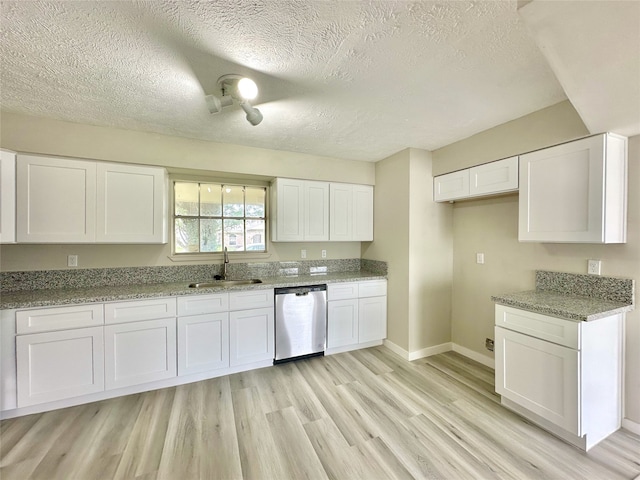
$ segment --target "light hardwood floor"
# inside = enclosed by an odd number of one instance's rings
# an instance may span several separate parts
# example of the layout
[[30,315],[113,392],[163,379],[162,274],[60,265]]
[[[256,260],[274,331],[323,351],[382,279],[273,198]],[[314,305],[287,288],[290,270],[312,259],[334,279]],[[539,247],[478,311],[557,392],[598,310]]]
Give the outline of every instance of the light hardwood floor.
[[621,429],[587,454],[561,441],[503,408],[494,392],[493,370],[451,352],[408,363],[383,347],[300,361],[190,384],[1,422],[0,479],[226,479],[504,479],[631,479],[640,474],[640,438]]

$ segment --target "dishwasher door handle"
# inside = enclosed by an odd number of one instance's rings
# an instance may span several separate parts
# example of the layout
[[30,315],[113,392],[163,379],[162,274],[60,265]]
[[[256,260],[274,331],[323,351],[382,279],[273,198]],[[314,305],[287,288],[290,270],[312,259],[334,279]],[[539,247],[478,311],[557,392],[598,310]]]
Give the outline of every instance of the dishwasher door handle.
[[307,292],[300,292],[294,294],[297,296],[305,296],[309,294],[311,292],[305,291]]

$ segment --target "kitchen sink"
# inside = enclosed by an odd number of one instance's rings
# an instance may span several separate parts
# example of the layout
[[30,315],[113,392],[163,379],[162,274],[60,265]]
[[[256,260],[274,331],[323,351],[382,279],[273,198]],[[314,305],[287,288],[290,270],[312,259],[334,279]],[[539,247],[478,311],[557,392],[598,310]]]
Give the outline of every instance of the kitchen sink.
[[211,282],[197,283],[193,283],[189,284],[189,288],[209,288],[229,286],[258,284],[263,283],[260,279],[250,279],[246,280],[218,280]]

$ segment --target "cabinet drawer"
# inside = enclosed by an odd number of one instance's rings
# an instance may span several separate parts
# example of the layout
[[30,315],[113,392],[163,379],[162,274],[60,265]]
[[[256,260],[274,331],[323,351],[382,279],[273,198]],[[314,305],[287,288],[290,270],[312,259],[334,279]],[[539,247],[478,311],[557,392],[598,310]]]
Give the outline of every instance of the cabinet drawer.
[[345,299],[358,298],[359,292],[358,283],[352,282],[354,283],[345,283],[329,284],[327,287],[327,300],[340,300]]
[[222,293],[220,294],[202,295],[183,297],[177,298],[177,304],[178,316],[195,315],[220,312],[224,312],[229,310],[229,293]]
[[123,302],[105,304],[105,324],[115,324],[139,321],[172,317],[176,317],[176,302],[175,298],[162,298],[158,299]]
[[579,322],[572,321],[526,311],[500,305],[496,305],[495,316],[495,325],[504,328],[575,349],[580,349],[580,335]]
[[267,307],[273,307],[274,303],[274,289],[264,289],[266,290],[230,292],[229,295],[229,310],[242,310]]
[[18,335],[22,334],[69,329],[73,328],[99,326],[104,324],[103,308],[102,304],[90,304],[86,305],[48,308],[18,311],[16,313],[16,332]]
[[359,297],[362,298],[380,296],[386,296],[387,292],[387,283],[385,279],[380,281],[371,281],[363,282],[359,283],[358,289]]

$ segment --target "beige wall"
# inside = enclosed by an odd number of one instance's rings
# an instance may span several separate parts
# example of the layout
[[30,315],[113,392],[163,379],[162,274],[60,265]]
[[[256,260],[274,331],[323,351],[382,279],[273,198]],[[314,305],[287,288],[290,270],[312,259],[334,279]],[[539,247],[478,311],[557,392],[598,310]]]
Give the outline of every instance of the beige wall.
[[565,101],[518,119],[506,123],[463,140],[444,147],[433,152],[433,175],[438,175],[534,150],[584,136],[589,134],[578,114],[569,101]]
[[[277,176],[363,184],[375,184],[375,163],[362,162],[210,142],[104,127],[91,126],[3,112],[0,124],[0,147],[14,151],[122,162],[158,165],[187,172],[192,170],[200,173],[245,176],[263,181]],[[79,268],[96,268],[114,266],[139,266],[172,265],[170,245],[2,245],[0,249],[0,271],[11,271],[67,268],[66,259],[69,254],[79,255]],[[300,249],[307,249],[307,259],[320,259],[321,250],[326,248],[329,259],[358,258],[360,254],[360,242],[286,243],[268,244],[269,255],[250,257],[244,256],[243,261],[272,261],[300,259]],[[218,263],[219,260],[205,262],[198,260],[191,263]]]
[[[491,355],[484,347],[484,338],[493,338],[494,305],[490,298],[492,294],[531,289],[535,288],[535,270],[542,269],[575,273],[586,273],[587,259],[602,259],[602,275],[636,279],[636,289],[640,280],[640,135],[629,140],[628,242],[621,245],[604,245],[521,243],[517,240],[518,218],[518,194],[492,198],[454,203],[453,212],[453,243],[452,342],[484,355]],[[580,131],[579,118],[573,118],[565,102],[561,104],[498,127],[434,152],[434,171],[443,172],[489,160],[494,156],[498,158],[572,139]],[[626,323],[625,384],[625,417],[640,424],[640,308],[628,314]],[[485,265],[477,265],[475,261],[477,252],[485,253]],[[555,132],[538,128],[541,123],[554,126]],[[535,142],[531,131],[537,131],[539,136]],[[496,146],[503,140],[508,146]],[[582,126],[583,134],[587,134],[586,128]],[[519,148],[520,136],[523,144]]]
[[385,260],[389,265],[388,300],[388,340],[410,354],[426,348],[450,342],[450,307],[452,258],[451,209],[449,205],[435,204],[432,200],[431,153],[416,149],[407,149],[376,163],[375,214],[374,243],[363,244],[363,258]]

